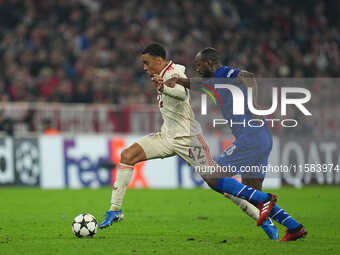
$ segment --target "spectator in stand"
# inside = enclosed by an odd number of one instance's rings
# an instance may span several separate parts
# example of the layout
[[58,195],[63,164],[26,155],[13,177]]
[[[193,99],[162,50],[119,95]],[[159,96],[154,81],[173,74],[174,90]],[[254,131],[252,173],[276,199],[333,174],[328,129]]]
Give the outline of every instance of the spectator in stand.
[[59,134],[59,132],[53,125],[51,120],[49,119],[45,119],[43,122],[43,133],[47,135],[55,135]]
[[4,114],[4,111],[0,111],[0,135],[1,133],[11,136],[15,135],[14,134],[14,125],[13,121],[9,117]]
[[[230,63],[263,77],[339,77],[340,63],[340,22],[338,18],[340,10],[340,2],[336,0],[323,1],[311,0],[307,4],[298,1],[250,0],[229,1],[221,0],[154,1],[148,0],[111,1],[91,0],[46,0],[42,1],[30,0],[1,0],[0,5],[0,86],[2,101],[51,101],[71,103],[112,103],[116,104],[137,103],[150,104],[154,102],[155,91],[143,74],[140,63],[136,60],[144,46],[151,41],[157,41],[166,45],[169,50],[169,55],[174,57],[179,64],[190,65],[196,51],[207,46],[213,46],[220,52],[224,53],[224,63]],[[331,99],[328,107],[339,107],[339,100]],[[321,89],[317,84],[310,84],[312,91]],[[335,88],[327,87],[331,92]],[[330,93],[332,98],[335,93]]]

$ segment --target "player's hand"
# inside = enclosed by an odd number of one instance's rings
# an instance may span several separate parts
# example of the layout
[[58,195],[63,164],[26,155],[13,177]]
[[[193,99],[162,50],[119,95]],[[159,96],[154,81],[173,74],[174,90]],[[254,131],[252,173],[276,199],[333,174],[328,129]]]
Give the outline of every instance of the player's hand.
[[174,78],[171,78],[165,81],[164,84],[165,85],[172,88],[174,87],[177,81],[177,77],[172,77]]
[[163,79],[160,75],[154,74],[152,78],[152,80],[154,83],[156,88],[159,92],[163,92],[163,88],[164,84]]
[[173,88],[177,82],[179,77],[178,76],[174,76],[164,82],[164,86],[165,85],[169,87]]
[[156,74],[154,74],[151,79],[152,79],[152,80],[155,84],[159,84],[163,83],[163,79],[160,75]]

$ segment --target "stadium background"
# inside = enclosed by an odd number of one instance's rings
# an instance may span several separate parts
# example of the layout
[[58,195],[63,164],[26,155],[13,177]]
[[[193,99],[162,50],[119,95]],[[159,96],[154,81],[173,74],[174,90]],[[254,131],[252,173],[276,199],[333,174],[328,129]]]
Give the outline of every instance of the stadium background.
[[[275,165],[330,163],[340,166],[340,105],[339,101],[340,39],[340,2],[336,0],[319,1],[259,0],[182,0],[163,1],[151,0],[0,0],[0,254],[186,254],[280,254],[337,254],[340,249],[339,214],[340,210],[339,197],[340,172],[314,173],[276,173],[266,180],[266,191],[279,195],[279,204],[305,225],[309,233],[306,239],[287,244],[268,240],[260,228],[255,228],[255,223],[227,199],[208,189],[201,189],[203,182],[184,162],[177,158],[150,161],[137,165],[129,188],[143,187],[148,189],[129,189],[124,202],[125,221],[97,233],[94,239],[78,240],[71,231],[72,220],[80,213],[91,213],[101,222],[110,202],[113,163],[118,163],[120,150],[141,136],[160,129],[161,119],[153,86],[144,73],[139,57],[144,46],[153,41],[161,42],[168,48],[169,58],[188,66],[189,75],[193,75],[192,60],[198,49],[212,45],[222,53],[224,63],[254,72],[258,78],[300,79],[311,92],[312,98],[307,107],[313,113],[312,117],[306,118],[291,110],[287,118],[299,119],[299,127],[290,129],[276,127],[272,129],[275,139],[270,162]],[[211,150],[216,155],[233,141],[228,133],[205,132]],[[268,98],[269,90],[261,90],[261,97]],[[276,223],[281,238],[284,228]]]
[[[109,161],[118,163],[120,150],[140,136],[159,129],[162,120],[157,107],[154,87],[144,73],[139,57],[144,45],[154,41],[161,42],[168,48],[169,58],[188,66],[189,75],[193,75],[192,60],[198,49],[212,45],[222,53],[224,63],[254,72],[259,77],[293,78],[315,77],[339,77],[340,63],[340,26],[338,16],[340,5],[338,1],[278,1],[266,0],[214,1],[142,1],[50,0],[40,1],[0,0],[0,127],[2,134],[0,141],[0,153],[1,161],[0,184],[36,185],[49,188],[78,187],[97,187],[110,184]],[[311,106],[313,115],[309,120],[301,121],[296,129],[272,128],[276,140],[271,159],[272,164],[339,163],[340,107],[338,97],[340,89],[336,82],[325,82],[321,79],[315,79],[307,85],[312,94]],[[177,159],[167,159],[166,164],[160,160],[140,165],[131,187],[196,187],[204,184],[183,162]],[[268,187],[279,187],[281,183],[300,187],[304,184],[340,184],[340,171],[329,174],[306,174],[278,173],[267,183]],[[207,133],[209,145],[217,156],[233,139],[228,136],[221,137]]]

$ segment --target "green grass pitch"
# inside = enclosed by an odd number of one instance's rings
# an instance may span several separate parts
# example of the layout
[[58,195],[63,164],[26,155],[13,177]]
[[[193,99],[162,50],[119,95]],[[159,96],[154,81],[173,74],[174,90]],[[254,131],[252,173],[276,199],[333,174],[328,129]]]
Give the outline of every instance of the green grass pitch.
[[[74,236],[71,230],[71,222],[76,215],[85,212],[93,214],[99,222],[103,219],[104,214],[108,207],[111,195],[110,188],[75,190],[44,190],[25,188],[0,188],[0,255],[15,254],[146,254],[263,254],[340,254],[340,218],[339,187],[310,187],[301,189],[285,188],[279,190],[271,191],[279,196],[278,204],[284,208],[305,225],[309,233],[305,239],[288,243],[282,243],[267,239],[260,227],[256,227],[256,222],[249,218],[227,199],[211,190],[205,189],[186,190],[182,189],[174,190],[128,190],[123,206],[125,217],[123,221],[103,230],[99,230],[95,238],[85,239],[79,239]],[[279,226],[280,237],[285,229]]]

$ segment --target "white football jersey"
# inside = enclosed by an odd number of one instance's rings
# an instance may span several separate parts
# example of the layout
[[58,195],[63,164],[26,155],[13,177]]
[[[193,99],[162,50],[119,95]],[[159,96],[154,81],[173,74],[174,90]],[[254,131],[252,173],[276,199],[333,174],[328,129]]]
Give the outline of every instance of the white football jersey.
[[[164,121],[161,131],[166,134],[168,138],[182,137],[189,136],[194,136],[201,133],[201,128],[200,124],[196,120],[193,111],[190,104],[190,99],[189,90],[178,84],[177,84],[172,88],[165,86],[163,92],[158,97],[160,110]],[[162,70],[160,74],[164,81],[165,81],[175,76],[186,78],[185,69],[183,65],[176,64],[170,61],[168,65]]]

